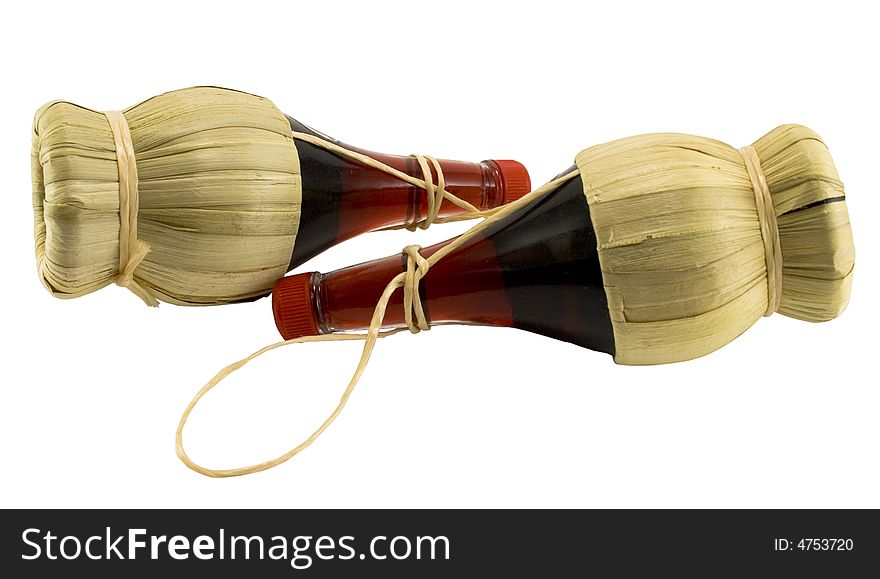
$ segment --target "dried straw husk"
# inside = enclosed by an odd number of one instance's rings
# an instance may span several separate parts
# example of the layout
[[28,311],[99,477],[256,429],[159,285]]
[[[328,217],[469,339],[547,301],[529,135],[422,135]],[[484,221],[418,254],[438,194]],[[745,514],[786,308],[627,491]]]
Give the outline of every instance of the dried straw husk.
[[[655,364],[691,359],[709,353],[733,340],[763,315],[768,303],[767,271],[754,192],[741,153],[734,148],[716,140],[681,134],[655,134],[628,138],[586,149],[575,159],[581,175],[595,231],[616,346],[615,361],[624,364]],[[841,313],[848,303],[854,262],[854,251],[843,187],[825,143],[814,132],[803,126],[785,124],[754,143],[771,194],[778,225],[783,259],[780,313],[806,321],[827,321]]]
[[[287,118],[268,100],[251,94],[215,87],[195,87],[159,95],[123,111],[129,126],[136,155],[139,184],[138,237],[150,245],[150,251],[136,271],[137,279],[160,300],[183,305],[221,304],[264,295],[287,270],[299,224],[302,190],[298,157]],[[119,272],[119,183],[114,140],[106,117],[101,113],[67,102],[55,100],[39,109],[34,120],[32,170],[36,257],[40,278],[48,290],[57,297],[70,298],[86,295],[113,282]]]

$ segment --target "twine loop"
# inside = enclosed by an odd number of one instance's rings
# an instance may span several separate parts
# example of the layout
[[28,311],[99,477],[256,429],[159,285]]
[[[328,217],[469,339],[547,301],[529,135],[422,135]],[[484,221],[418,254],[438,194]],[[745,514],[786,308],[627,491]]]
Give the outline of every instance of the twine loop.
[[403,287],[404,293],[403,303],[405,322],[407,327],[411,333],[430,330],[430,325],[424,311],[419,291],[421,279],[427,274],[430,268],[430,262],[420,254],[421,247],[417,245],[411,245],[404,248],[403,254],[407,256],[407,263]]
[[759,224],[764,247],[764,251],[768,289],[768,304],[764,316],[771,316],[779,307],[782,293],[783,263],[777,219],[770,191],[756,151],[753,146],[747,146],[739,149],[749,176],[755,196]]
[[[418,154],[413,154],[422,172],[427,198],[427,216],[404,227],[410,231],[418,229],[426,229],[437,220],[442,202],[453,194],[445,190],[446,182],[440,163],[434,157]],[[435,185],[431,166],[437,174],[437,181]],[[478,211],[475,207],[471,206],[469,210]]]
[[[365,370],[378,340],[402,332],[405,328],[382,330],[386,309],[394,292],[403,287],[406,325],[411,332],[416,333],[430,328],[419,295],[419,284],[431,267],[475,237],[483,233],[487,228],[554,190],[580,173],[576,170],[557,178],[511,203],[483,213],[484,220],[427,257],[421,255],[419,245],[409,245],[402,251],[407,258],[406,270],[398,274],[389,281],[377,302],[368,328],[365,333],[346,333],[306,336],[268,345],[241,360],[228,365],[219,372],[200,389],[185,408],[177,427],[175,442],[177,456],[191,470],[210,477],[230,477],[246,475],[267,470],[285,462],[312,444],[341,413]],[[191,459],[185,451],[183,440],[183,431],[190,415],[202,397],[229,375],[266,352],[294,343],[332,342],[330,341],[363,341],[363,348],[357,365],[336,407],[311,435],[285,453],[266,461],[243,467],[228,469],[214,469],[203,467]]]
[[[418,154],[411,155],[417,162],[422,173],[422,179],[412,176],[363,153],[348,149],[336,143],[311,134],[294,131],[292,137],[337,154],[357,161],[367,166],[389,174],[407,183],[425,190],[427,197],[427,209],[425,217],[410,223],[383,228],[382,230],[407,229],[411,231],[418,229],[426,229],[435,223],[445,223],[487,217],[493,213],[497,208],[483,211],[446,190],[446,181],[440,164],[434,157]],[[448,201],[464,211],[464,213],[447,217],[438,216],[444,201]],[[434,173],[437,173],[437,183],[434,182]]]
[[118,111],[109,111],[104,113],[109,122],[115,145],[119,182],[119,210],[120,220],[118,273],[114,280],[117,285],[126,288],[139,297],[149,306],[158,306],[158,301],[145,284],[137,279],[135,272],[151,249],[146,242],[137,238],[137,216],[139,207],[137,166],[129,126],[122,112]]

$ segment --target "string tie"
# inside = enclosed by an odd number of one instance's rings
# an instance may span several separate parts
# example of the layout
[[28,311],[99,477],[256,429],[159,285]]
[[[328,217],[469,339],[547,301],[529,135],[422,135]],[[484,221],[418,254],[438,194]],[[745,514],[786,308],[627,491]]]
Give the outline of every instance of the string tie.
[[[438,219],[440,209],[444,199],[451,198],[452,194],[445,190],[446,182],[440,163],[433,157],[419,154],[412,154],[419,166],[423,176],[427,200],[427,209],[425,217],[406,226],[409,231],[414,231],[418,229],[426,229]],[[475,206],[468,204],[468,211],[480,213]],[[437,175],[437,181],[435,185],[432,170],[432,166]],[[466,202],[460,199],[461,204]]]
[[421,247],[417,245],[411,245],[404,248],[403,253],[407,258],[406,273],[403,286],[404,294],[403,302],[405,322],[409,331],[415,334],[430,329],[430,324],[425,315],[419,292],[421,279],[427,274],[430,268],[430,262],[420,254]]
[[753,146],[747,146],[738,149],[743,159],[750,178],[756,201],[757,212],[764,249],[765,262],[767,275],[768,295],[768,304],[764,316],[770,316],[778,309],[781,299],[783,274],[782,269],[783,261],[776,214],[771,195],[757,152]]
[[109,123],[113,137],[116,151],[119,187],[119,214],[120,218],[119,237],[119,254],[118,273],[114,280],[117,285],[128,289],[140,298],[149,306],[156,307],[160,303],[143,282],[135,276],[136,270],[150,251],[150,245],[137,237],[137,222],[139,205],[137,165],[129,127],[122,111],[109,111],[104,113]]

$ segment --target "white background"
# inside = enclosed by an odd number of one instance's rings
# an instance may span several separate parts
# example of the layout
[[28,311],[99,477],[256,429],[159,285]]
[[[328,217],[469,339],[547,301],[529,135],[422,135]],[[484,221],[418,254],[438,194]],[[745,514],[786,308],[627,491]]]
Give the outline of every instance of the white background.
[[[3,60],[0,153],[4,183],[2,221],[3,360],[0,399],[0,507],[880,507],[880,395],[876,381],[878,310],[878,160],[877,15],[867,2],[606,3],[543,2],[260,3],[114,2],[87,8],[81,3],[20,2],[8,8],[0,25]],[[180,413],[192,395],[216,370],[277,338],[268,300],[227,307],[147,309],[133,294],[114,286],[77,300],[55,300],[40,286],[34,267],[29,162],[32,113],[46,101],[60,97],[98,110],[123,108],[160,92],[200,84],[222,85],[268,96],[285,112],[345,142],[390,153],[418,152],[458,159],[515,158],[529,166],[535,186],[569,166],[581,148],[632,134],[671,130],[711,136],[741,147],[783,122],[807,124],[826,139],[846,186],[858,259],[850,308],[835,322],[811,325],[778,315],[762,320],[735,342],[700,360],[659,367],[617,367],[608,356],[516,330],[458,327],[395,337],[379,344],[372,362],[343,415],[312,447],[278,469],[245,478],[214,481],[187,470],[175,457],[173,435]],[[219,387],[194,414],[186,435],[193,458],[212,467],[236,466],[275,456],[312,431],[334,405],[357,359],[359,344],[292,346],[266,356]],[[463,231],[459,225],[365,236],[322,255],[302,270],[327,270],[394,253],[408,243],[430,244]]]

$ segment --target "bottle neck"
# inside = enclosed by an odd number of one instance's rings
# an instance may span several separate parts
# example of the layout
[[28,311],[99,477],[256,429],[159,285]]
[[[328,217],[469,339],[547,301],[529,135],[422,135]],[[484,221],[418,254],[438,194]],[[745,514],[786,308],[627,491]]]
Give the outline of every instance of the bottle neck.
[[[495,249],[490,239],[481,236],[472,240],[469,244],[438,262],[422,280],[419,290],[426,316],[430,324],[469,324],[511,326],[513,322],[512,311],[506,298],[503,274],[495,257]],[[388,282],[406,268],[406,257],[400,254],[325,274],[313,274],[313,306],[320,333],[360,330],[368,328],[376,304]],[[388,305],[383,326],[388,328],[405,327],[402,292],[395,292]],[[422,249],[421,254],[428,257],[450,241]]]
[[[385,172],[298,139],[296,145],[299,157],[303,191],[299,229],[290,265],[291,270],[331,246],[366,232],[389,227],[410,225],[426,218],[428,210],[427,195],[424,189],[405,182]],[[485,161],[478,163],[447,160],[438,160],[445,179],[447,191],[481,210],[497,207],[528,191],[529,184],[522,168],[509,172],[506,180],[501,164],[510,162]],[[362,153],[418,179],[425,178],[416,158],[383,154],[343,145],[350,150]],[[314,135],[338,144],[342,144],[288,117],[293,130]],[[461,214],[464,210],[449,202],[440,205],[439,217],[446,217]],[[432,179],[437,183],[438,175],[431,166]],[[516,182],[507,182],[513,174]]]
[[[573,343],[598,351],[614,353],[613,333],[591,220],[581,181],[578,176],[540,199],[497,222],[433,265],[419,285],[420,296],[429,324],[471,324],[514,327]],[[363,330],[369,327],[375,306],[389,281],[406,268],[406,257],[400,254],[323,274],[314,273],[286,278],[277,285],[273,299],[278,324],[285,338],[318,333]],[[383,327],[405,327],[402,291],[393,294],[387,307]],[[282,309],[294,316],[307,317],[310,323],[294,328],[282,318]],[[422,255],[428,257],[452,240],[422,249]],[[309,280],[306,292],[291,289]]]

